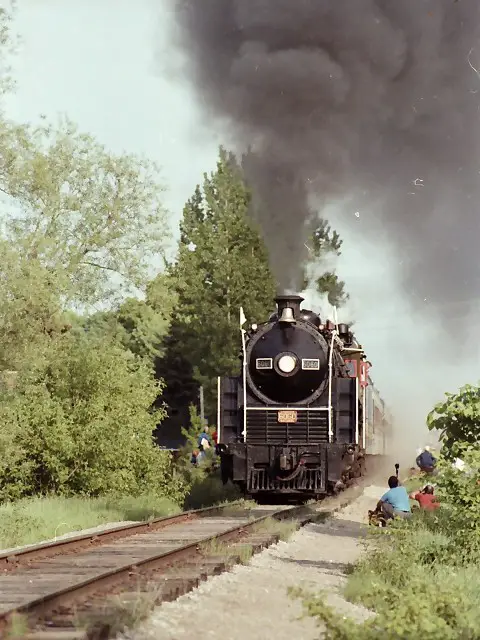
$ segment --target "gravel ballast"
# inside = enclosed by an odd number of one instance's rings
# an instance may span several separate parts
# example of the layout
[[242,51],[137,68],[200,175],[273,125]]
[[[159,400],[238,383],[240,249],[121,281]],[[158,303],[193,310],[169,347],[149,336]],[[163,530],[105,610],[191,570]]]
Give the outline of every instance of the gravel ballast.
[[280,542],[254,557],[247,566],[237,565],[229,572],[210,578],[196,589],[173,602],[163,604],[154,611],[151,617],[141,628],[123,635],[122,639],[145,640],[160,638],[167,640],[180,640],[200,637],[215,640],[262,640],[270,638],[277,640],[289,640],[293,637],[311,640],[321,637],[321,631],[312,618],[302,617],[301,603],[290,598],[287,592],[288,587],[304,587],[317,593],[323,591],[327,593],[327,602],[343,614],[359,622],[372,615],[369,611],[345,601],[339,593],[345,582],[345,571],[348,565],[356,561],[362,551],[358,540],[365,534],[368,508],[372,508],[385,489],[378,486],[369,486],[350,504],[323,523],[308,525],[300,530],[287,542]]

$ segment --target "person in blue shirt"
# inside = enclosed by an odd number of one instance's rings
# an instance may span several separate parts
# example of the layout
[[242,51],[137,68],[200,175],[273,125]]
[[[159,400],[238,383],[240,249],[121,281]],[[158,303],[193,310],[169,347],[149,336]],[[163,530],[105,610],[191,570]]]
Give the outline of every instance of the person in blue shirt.
[[395,476],[390,476],[388,480],[389,489],[380,499],[377,505],[377,511],[381,512],[386,519],[391,519],[397,516],[403,519],[410,518],[412,514],[410,504],[409,497],[405,487],[399,485],[399,479]]
[[209,432],[209,428],[208,426],[204,426],[203,430],[198,437],[197,445],[203,447],[203,449],[208,448],[211,446],[211,438]]

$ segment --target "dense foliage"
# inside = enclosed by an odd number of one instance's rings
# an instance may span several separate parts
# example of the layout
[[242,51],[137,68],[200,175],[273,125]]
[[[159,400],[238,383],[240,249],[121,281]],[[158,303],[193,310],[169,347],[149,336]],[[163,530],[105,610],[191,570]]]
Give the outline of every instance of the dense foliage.
[[427,418],[427,426],[432,431],[439,431],[444,453],[450,457],[455,453],[454,449],[460,443],[476,444],[480,442],[480,386],[476,385],[466,384],[456,394],[446,393],[444,402],[437,403]]
[[162,493],[182,498],[182,483],[172,468],[169,455],[153,446],[152,431],[163,414],[149,411],[159,391],[159,386],[152,376],[150,364],[111,342],[69,332],[52,344],[46,366],[17,378],[15,390],[4,390],[0,404],[0,418],[2,422],[2,447],[5,453],[0,464],[0,497],[4,499],[39,493],[54,493],[96,495],[115,492],[138,495],[155,487]]
[[[3,385],[0,397],[1,433],[0,500],[48,492],[94,494],[117,492],[139,494],[147,490],[184,498],[184,480],[176,477],[168,455],[155,448],[151,431],[164,416],[164,410],[152,411],[162,387],[155,377],[151,358],[152,334],[167,331],[172,298],[162,283],[156,280],[149,285],[152,255],[162,256],[167,229],[161,203],[162,188],[151,165],[131,156],[116,156],[66,121],[56,126],[28,127],[0,119],[2,158],[0,162],[1,217],[0,234],[0,368]],[[121,340],[114,339],[114,331],[92,331],[96,320],[82,318],[96,303],[118,309],[115,323],[122,331]],[[131,299],[121,303],[126,291],[136,292],[146,290],[147,302],[155,301],[156,317],[142,300]]]

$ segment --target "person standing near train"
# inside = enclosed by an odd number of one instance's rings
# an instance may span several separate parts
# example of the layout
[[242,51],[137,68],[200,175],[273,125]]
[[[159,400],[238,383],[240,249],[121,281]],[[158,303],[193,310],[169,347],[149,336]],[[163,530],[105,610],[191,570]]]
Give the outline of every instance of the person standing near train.
[[209,427],[205,425],[202,431],[198,437],[198,446],[202,448],[202,451],[211,447],[211,437],[209,433]]

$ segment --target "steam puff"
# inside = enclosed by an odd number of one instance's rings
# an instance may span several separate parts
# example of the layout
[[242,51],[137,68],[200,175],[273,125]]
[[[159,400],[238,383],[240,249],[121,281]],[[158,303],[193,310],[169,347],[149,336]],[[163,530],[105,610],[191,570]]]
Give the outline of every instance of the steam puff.
[[[324,202],[350,196],[355,202],[353,210],[375,211],[376,223],[386,227],[401,256],[406,289],[414,296],[436,300],[443,309],[480,291],[480,275],[477,258],[479,176],[478,141],[480,78],[472,67],[480,66],[479,22],[480,4],[476,0],[221,0],[170,0],[177,8],[181,47],[188,53],[188,74],[207,113],[228,118],[237,137],[239,150],[250,148],[244,163],[256,196],[258,218],[264,230],[280,285],[295,288],[304,251],[305,226],[311,217],[310,198]],[[371,232],[369,215],[354,221],[365,234]]]

